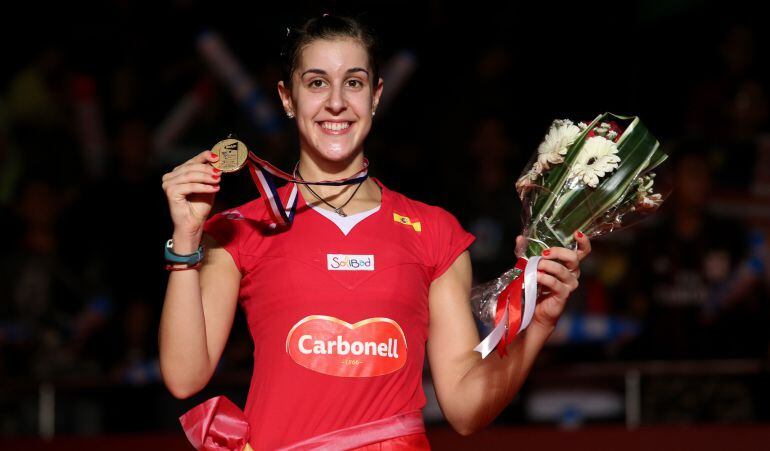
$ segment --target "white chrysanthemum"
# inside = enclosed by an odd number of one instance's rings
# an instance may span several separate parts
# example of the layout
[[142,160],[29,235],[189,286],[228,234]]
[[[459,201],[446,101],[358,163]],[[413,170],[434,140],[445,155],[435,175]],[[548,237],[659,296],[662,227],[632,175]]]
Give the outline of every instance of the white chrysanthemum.
[[585,142],[572,168],[572,174],[578,177],[587,185],[594,188],[598,185],[599,179],[617,168],[621,160],[617,155],[618,149],[615,143],[601,136],[594,136]]
[[563,162],[569,146],[573,143],[581,132],[580,128],[576,127],[570,120],[555,120],[538,149],[538,161],[544,170],[549,169],[551,164],[558,164]]

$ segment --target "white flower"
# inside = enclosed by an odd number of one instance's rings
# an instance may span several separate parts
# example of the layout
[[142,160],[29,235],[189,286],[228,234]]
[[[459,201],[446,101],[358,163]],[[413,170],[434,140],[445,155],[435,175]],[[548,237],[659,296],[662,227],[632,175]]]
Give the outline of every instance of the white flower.
[[576,127],[570,120],[555,120],[552,125],[544,140],[540,145],[538,149],[538,162],[542,167],[543,171],[549,169],[551,164],[558,164],[563,162],[569,146],[574,142],[581,132],[580,128]]
[[571,171],[573,176],[577,176],[580,179],[587,185],[594,188],[598,185],[599,179],[617,168],[621,160],[617,155],[618,149],[615,143],[601,136],[594,136],[586,141],[576,159]]

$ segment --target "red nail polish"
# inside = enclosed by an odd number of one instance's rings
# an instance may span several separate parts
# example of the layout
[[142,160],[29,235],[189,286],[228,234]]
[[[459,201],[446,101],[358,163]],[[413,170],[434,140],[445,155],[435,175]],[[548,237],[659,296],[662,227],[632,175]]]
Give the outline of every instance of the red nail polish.
[[212,176],[214,179],[219,179],[220,177],[220,175],[216,174]]
[[584,234],[582,232],[578,231],[577,234],[579,238],[583,238],[584,236]]
[[219,173],[223,171],[222,170],[217,168],[213,168],[213,172],[215,173]]
[[213,152],[210,152],[212,158],[214,159],[218,159],[218,155]]
[[550,249],[547,249],[543,251],[543,255],[546,256],[550,255]]

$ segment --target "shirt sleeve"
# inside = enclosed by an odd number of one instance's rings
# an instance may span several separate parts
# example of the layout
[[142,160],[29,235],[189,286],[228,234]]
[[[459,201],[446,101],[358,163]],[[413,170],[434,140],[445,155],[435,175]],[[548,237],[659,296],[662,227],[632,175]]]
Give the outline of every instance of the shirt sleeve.
[[204,224],[203,232],[214,238],[220,246],[230,253],[238,269],[242,269],[240,256],[241,230],[243,218],[236,210],[227,210],[216,214],[210,217]]
[[475,236],[464,229],[454,215],[450,213],[442,208],[438,207],[436,218],[431,226],[435,228],[435,233],[432,234],[431,250],[434,269],[431,281],[435,280],[443,274],[454,262],[457,258],[476,238]]

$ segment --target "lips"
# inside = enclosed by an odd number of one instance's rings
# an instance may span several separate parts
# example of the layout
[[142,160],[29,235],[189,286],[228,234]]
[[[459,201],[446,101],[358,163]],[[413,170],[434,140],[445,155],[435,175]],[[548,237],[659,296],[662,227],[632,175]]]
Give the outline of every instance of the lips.
[[321,121],[316,123],[324,134],[333,135],[340,135],[347,134],[351,130],[354,123],[353,121]]

